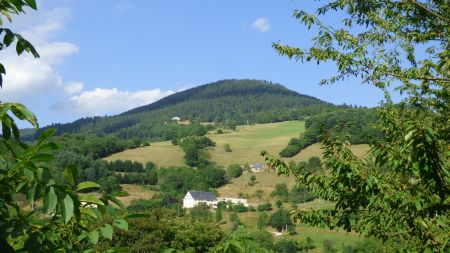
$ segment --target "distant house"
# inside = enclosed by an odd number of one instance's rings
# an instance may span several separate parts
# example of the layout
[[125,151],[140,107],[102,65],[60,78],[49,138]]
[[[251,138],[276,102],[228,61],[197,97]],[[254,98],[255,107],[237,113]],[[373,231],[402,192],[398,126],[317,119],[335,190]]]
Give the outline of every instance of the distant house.
[[174,121],[178,121],[182,120],[178,117],[176,116],[171,119]]
[[209,206],[214,207],[215,207],[217,203],[217,199],[215,195],[214,194],[210,192],[194,191],[188,191],[183,200],[183,207],[186,208],[192,208],[196,206],[201,203],[204,203]]
[[257,163],[250,165],[250,168],[252,172],[264,172],[266,168],[266,165],[262,163]]

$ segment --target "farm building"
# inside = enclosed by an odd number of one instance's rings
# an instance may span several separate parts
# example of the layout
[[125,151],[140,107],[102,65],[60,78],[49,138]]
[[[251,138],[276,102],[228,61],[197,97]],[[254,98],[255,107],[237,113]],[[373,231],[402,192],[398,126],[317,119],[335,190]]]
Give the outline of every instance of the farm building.
[[171,119],[174,121],[180,121],[181,119],[182,118],[176,116]]
[[217,199],[215,195],[214,194],[209,192],[193,191],[188,191],[183,200],[183,207],[186,208],[192,208],[196,206],[200,203],[204,203],[209,206],[214,207],[215,207],[217,203]]
[[250,165],[250,168],[252,172],[264,172],[266,168],[265,164],[261,163],[257,163]]

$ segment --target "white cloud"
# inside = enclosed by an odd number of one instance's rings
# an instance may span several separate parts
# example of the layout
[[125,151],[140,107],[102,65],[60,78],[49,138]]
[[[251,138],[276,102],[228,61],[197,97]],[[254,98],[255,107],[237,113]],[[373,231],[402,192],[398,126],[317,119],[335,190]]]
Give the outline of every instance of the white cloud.
[[40,55],[40,59],[35,59],[32,55],[25,52],[20,56],[16,55],[13,44],[2,56],[2,61],[6,68],[6,74],[4,77],[4,85],[1,93],[1,100],[25,102],[34,99],[38,99],[40,94],[45,94],[49,92],[56,92],[59,90],[64,90],[63,79],[61,75],[55,69],[56,65],[61,63],[67,57],[79,51],[75,44],[67,42],[50,41],[50,37],[64,27],[64,22],[67,18],[69,14],[68,10],[63,8],[56,8],[41,15],[45,18],[37,23],[33,23],[29,28],[19,32],[35,46]]
[[255,29],[259,30],[261,32],[266,32],[270,30],[271,26],[270,27],[270,22],[267,18],[263,17],[259,17],[261,18],[257,18],[252,24],[252,27]]
[[84,83],[82,82],[70,82],[65,85],[65,90],[67,94],[72,95],[76,93],[78,93],[82,91],[84,87]]
[[162,91],[159,89],[144,90],[132,92],[128,91],[121,91],[115,88],[109,89],[97,88],[90,91],[83,91],[78,95],[70,97],[68,100],[61,102],[52,106],[52,108],[59,111],[68,112],[82,116],[92,116],[111,115],[119,113],[141,106],[149,104],[169,95],[175,93],[172,91]]

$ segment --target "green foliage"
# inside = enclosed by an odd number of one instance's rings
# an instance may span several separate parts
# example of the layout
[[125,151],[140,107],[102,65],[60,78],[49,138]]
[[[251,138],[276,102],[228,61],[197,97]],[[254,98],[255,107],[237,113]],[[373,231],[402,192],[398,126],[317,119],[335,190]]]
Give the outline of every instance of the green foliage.
[[216,211],[215,212],[215,221],[216,223],[220,223],[222,219],[223,215],[222,217],[222,208],[217,207]]
[[269,219],[268,215],[264,212],[260,212],[259,217],[258,215],[257,228],[260,230],[264,229],[269,223]]
[[255,175],[251,175],[249,179],[248,185],[250,186],[254,186],[257,182],[256,180],[257,180]]
[[316,200],[316,196],[310,193],[305,186],[301,185],[295,186],[294,185],[289,193],[289,201],[292,203],[302,203],[314,200],[315,198]]
[[255,242],[263,248],[266,249],[272,249],[273,247],[273,237],[271,233],[266,231],[260,231],[254,231],[250,233],[249,232],[249,237]]
[[[319,142],[320,137],[323,133],[339,131],[346,131],[350,133],[352,137],[350,141],[354,144],[368,143],[371,140],[378,138],[379,134],[374,127],[376,120],[375,110],[365,108],[347,109],[335,108],[337,109],[316,115],[314,115],[306,119],[305,124],[306,131],[298,138],[293,138],[289,141],[288,146],[279,153],[281,157],[291,157],[296,155],[303,149],[315,143]],[[339,129],[335,127],[339,125]]]
[[269,221],[269,225],[274,228],[278,231],[280,232],[283,230],[287,230],[288,226],[292,224],[292,223],[289,212],[286,210],[282,208],[280,208],[271,215]]
[[192,136],[181,139],[180,146],[185,153],[184,157],[187,165],[193,167],[204,166],[209,163],[209,154],[202,149],[215,146],[215,144],[210,138],[203,136]]
[[290,167],[285,163],[266,154],[266,161],[281,174],[292,174],[312,192],[323,199],[336,202],[333,210],[299,211],[294,217],[300,221],[315,225],[323,225],[357,232],[396,244],[398,248],[409,251],[444,252],[449,251],[448,235],[450,231],[450,186],[449,160],[450,120],[450,50],[448,37],[450,26],[450,3],[446,1],[329,1],[317,9],[318,15],[327,15],[334,11],[341,11],[348,14],[343,20],[344,27],[338,29],[325,25],[314,15],[299,10],[293,15],[309,28],[314,27],[318,32],[312,47],[305,50],[276,43],[273,47],[283,55],[303,61],[334,62],[338,69],[338,74],[321,82],[334,83],[349,77],[362,78],[363,82],[385,89],[394,83],[405,98],[399,105],[393,105],[389,98],[377,111],[378,122],[376,128],[380,136],[372,142],[370,154],[364,159],[357,158],[350,150],[351,137],[347,134],[334,131],[323,134],[324,156],[323,165],[329,172],[328,176],[311,174],[305,167]]
[[289,192],[286,183],[280,183],[275,185],[275,189],[272,191],[271,196],[274,197],[278,197],[284,201],[288,201],[287,200],[289,196]]
[[275,204],[276,207],[278,208],[282,208],[283,205],[283,201],[279,200],[277,200]]
[[[84,182],[78,183],[78,169],[74,166],[67,166],[61,174],[61,180],[54,179],[49,167],[54,157],[53,153],[58,149],[58,145],[48,139],[56,132],[52,129],[47,129],[41,133],[34,144],[28,145],[22,142],[19,131],[12,115],[18,119],[27,121],[37,129],[38,127],[37,119],[31,111],[21,104],[15,103],[0,103],[0,119],[2,126],[2,141],[0,145],[0,248],[2,252],[81,252],[91,244],[97,244],[101,235],[107,239],[112,239],[113,226],[123,230],[127,229],[127,222],[116,215],[117,213],[111,202],[122,207],[122,203],[111,197],[105,196],[100,199],[93,196],[78,194],[82,191],[100,188],[95,182]],[[18,55],[26,51],[32,53],[34,57],[40,57],[33,46],[20,35],[14,33],[8,29],[0,28],[0,35],[4,34],[3,40],[0,44],[0,50],[7,49],[17,38],[16,51]],[[36,2],[32,0],[0,1],[0,25],[3,25],[1,18],[5,17],[10,21],[13,14],[24,13],[24,8],[29,7],[36,10]],[[3,84],[2,75],[6,73],[4,66],[0,63],[0,88]],[[17,199],[26,195],[26,203],[18,203]],[[112,225],[102,219],[107,214]]]
[[334,246],[334,242],[332,240],[326,239],[323,242],[323,252],[326,253],[337,253],[338,251]]
[[193,218],[201,220],[207,222],[211,221],[211,214],[209,206],[208,206],[204,203],[199,203],[199,204],[192,208],[189,212],[190,214]]
[[273,247],[275,252],[284,253],[297,253],[300,249],[296,243],[297,242],[286,240],[287,239],[283,239],[275,243]]
[[209,166],[207,167],[203,167],[196,170],[191,168],[179,168],[175,167],[167,168],[160,168],[158,172],[158,183],[160,191],[168,197],[175,201],[181,200],[187,192],[191,190],[208,191],[212,188],[218,188],[226,183],[225,171],[221,168],[213,166]]
[[[116,252],[161,252],[169,248],[185,252],[206,252],[222,241],[224,235],[220,228],[215,224],[188,217],[177,217],[174,211],[166,209],[156,209],[149,212],[147,218],[143,219],[134,219],[130,221],[129,232],[118,232],[117,234],[109,244],[116,248]],[[108,248],[108,245],[102,244],[100,249]]]
[[270,211],[274,208],[272,208],[272,204],[270,203],[265,203],[267,204],[262,204],[258,205],[257,210],[258,211]]
[[238,164],[232,164],[230,165],[229,165],[226,171],[226,176],[230,179],[237,178],[241,176],[243,172],[243,171],[242,167]]
[[232,152],[232,150],[230,144],[224,144],[224,147],[223,145],[225,152]]
[[265,253],[272,252],[271,249],[267,249],[257,241],[262,237],[258,236],[256,240],[246,231],[244,227],[240,226],[232,233],[222,242],[211,250],[210,252],[215,253],[245,253],[249,252],[260,253]]

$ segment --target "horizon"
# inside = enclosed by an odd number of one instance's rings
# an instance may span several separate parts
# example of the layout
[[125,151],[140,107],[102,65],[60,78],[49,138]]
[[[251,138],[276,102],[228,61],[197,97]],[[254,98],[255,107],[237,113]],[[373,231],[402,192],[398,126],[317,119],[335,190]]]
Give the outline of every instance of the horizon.
[[[334,85],[320,86],[319,81],[332,75],[337,70],[330,64],[300,63],[278,55],[272,47],[273,42],[285,42],[297,46],[308,47],[314,32],[308,31],[291,16],[295,9],[313,10],[316,3],[279,2],[275,5],[267,1],[248,1],[244,3],[235,0],[224,3],[185,3],[178,1],[174,3],[118,0],[105,2],[90,3],[90,8],[85,8],[87,1],[59,0],[50,0],[38,3],[38,11],[27,10],[28,14],[15,17],[13,23],[5,25],[18,31],[36,47],[42,58],[35,60],[29,55],[16,56],[14,50],[6,50],[4,62],[7,72],[0,95],[0,100],[20,102],[33,109],[42,127],[55,123],[69,123],[81,118],[119,114],[134,108],[150,104],[176,92],[225,79],[247,79],[264,80],[280,84],[289,89],[334,104],[344,104],[371,107],[377,106],[384,98],[383,91],[368,85],[363,85],[356,79],[345,80]],[[328,24],[338,21],[338,15],[333,19],[324,19]],[[399,100],[398,94],[392,94],[395,102]]]

